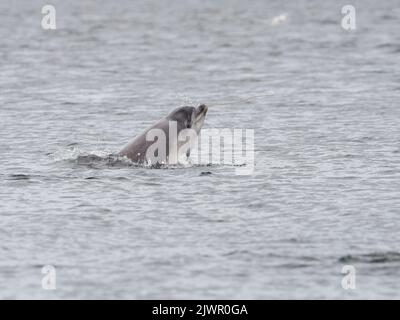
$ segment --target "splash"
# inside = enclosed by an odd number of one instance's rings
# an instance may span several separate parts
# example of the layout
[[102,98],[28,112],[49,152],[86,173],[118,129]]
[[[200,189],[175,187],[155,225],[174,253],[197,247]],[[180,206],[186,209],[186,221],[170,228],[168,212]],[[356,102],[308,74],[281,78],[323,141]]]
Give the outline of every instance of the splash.
[[232,105],[240,103],[248,103],[257,99],[262,98],[268,97],[273,95],[276,93],[273,91],[264,91],[264,93],[250,95],[248,96],[234,96],[230,98],[224,97],[220,97],[216,96],[202,100],[193,98],[182,94],[175,94],[175,98],[180,105],[199,105],[203,103],[210,106],[215,106]]
[[279,14],[281,15],[276,16],[271,19],[271,26],[276,26],[281,24],[287,20],[287,15],[285,14]]
[[108,168],[112,167],[116,168],[131,167],[154,169],[182,169],[198,167],[203,167],[230,166],[232,165],[205,162],[199,163],[195,163],[191,157],[185,159],[181,159],[178,164],[159,163],[155,164],[151,163],[152,162],[138,163],[134,162],[125,156],[121,156],[105,150],[100,150],[86,151],[76,147],[64,149],[59,149],[53,153],[47,155],[55,162],[63,162],[70,163],[81,166],[94,167],[99,169],[102,168]]

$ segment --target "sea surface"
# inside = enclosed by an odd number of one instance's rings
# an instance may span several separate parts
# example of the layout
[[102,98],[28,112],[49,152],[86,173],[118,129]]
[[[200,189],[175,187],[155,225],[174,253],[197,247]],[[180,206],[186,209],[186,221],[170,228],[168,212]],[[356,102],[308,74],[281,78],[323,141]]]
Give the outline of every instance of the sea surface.
[[[49,2],[34,0],[1,0],[0,8],[0,299],[336,299],[400,299],[400,7],[398,1],[350,1],[356,10],[356,30],[346,30],[341,27],[343,1],[212,1],[208,0],[136,1],[52,0],[56,13],[56,30],[43,30],[41,8]],[[111,157],[137,134],[179,105],[209,105],[204,128],[253,129],[255,139],[254,173],[248,175],[237,175],[233,166],[215,164],[151,169]],[[56,276],[56,290],[48,290],[47,282],[46,265],[52,266]],[[355,287],[343,285],[343,267],[353,271]]]

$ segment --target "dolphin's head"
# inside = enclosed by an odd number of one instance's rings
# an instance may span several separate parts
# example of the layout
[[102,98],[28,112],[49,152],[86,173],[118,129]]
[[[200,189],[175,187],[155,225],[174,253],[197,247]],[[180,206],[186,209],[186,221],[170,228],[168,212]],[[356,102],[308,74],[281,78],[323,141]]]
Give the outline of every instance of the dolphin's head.
[[189,106],[180,107],[172,111],[166,118],[171,121],[176,121],[182,124],[183,128],[190,128],[194,129],[198,133],[199,133],[203,125],[208,108],[206,105],[203,104],[196,108]]

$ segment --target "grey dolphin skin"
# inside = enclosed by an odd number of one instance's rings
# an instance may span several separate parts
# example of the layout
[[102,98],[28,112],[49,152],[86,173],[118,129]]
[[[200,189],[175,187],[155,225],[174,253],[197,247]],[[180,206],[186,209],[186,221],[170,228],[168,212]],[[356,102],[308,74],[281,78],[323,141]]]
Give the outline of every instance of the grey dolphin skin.
[[[199,134],[205,119],[208,107],[203,104],[198,107],[186,106],[177,108],[171,112],[165,117],[161,119],[155,124],[136,137],[117,154],[120,156],[127,156],[132,162],[141,163],[149,162],[147,152],[150,147],[157,142],[158,139],[154,139],[152,135],[155,131],[157,137],[157,133],[165,133],[165,157],[158,157],[159,164],[165,164],[170,162],[170,150],[171,146],[179,147],[182,143],[179,143],[177,137],[182,130],[186,129],[190,129],[197,134]],[[171,122],[172,123],[176,124],[176,131],[177,135],[170,135]]]

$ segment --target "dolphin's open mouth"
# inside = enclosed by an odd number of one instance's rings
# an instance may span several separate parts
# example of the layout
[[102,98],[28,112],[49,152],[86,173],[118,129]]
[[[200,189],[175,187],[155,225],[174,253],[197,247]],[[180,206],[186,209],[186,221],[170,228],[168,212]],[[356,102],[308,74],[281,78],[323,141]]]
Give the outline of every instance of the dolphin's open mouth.
[[208,110],[208,108],[206,105],[202,104],[196,110],[195,119],[194,119],[192,127],[196,130],[197,133],[199,133],[201,129],[205,119],[206,114]]
[[197,113],[204,113],[202,112],[206,113],[208,109],[208,107],[204,104],[201,105],[196,109]]
[[206,114],[208,110],[208,107],[205,105],[203,104],[199,106],[196,110],[196,115],[194,123],[195,122],[196,122],[200,120],[204,117],[205,117]]

